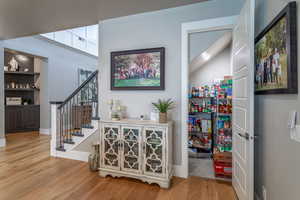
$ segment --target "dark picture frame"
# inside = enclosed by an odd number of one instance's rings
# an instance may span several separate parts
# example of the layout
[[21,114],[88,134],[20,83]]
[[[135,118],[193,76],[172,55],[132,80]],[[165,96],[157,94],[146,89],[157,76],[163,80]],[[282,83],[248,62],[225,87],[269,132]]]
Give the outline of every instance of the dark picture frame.
[[[160,47],[158,48],[154,48],[133,50],[119,51],[111,52],[111,90],[165,90],[165,47]],[[130,72],[130,79],[129,76],[129,72],[127,71],[124,79],[127,79],[124,81],[119,79],[116,77],[120,77],[120,70],[127,70],[131,66],[127,66],[126,63],[134,63],[134,62],[138,55],[145,56],[152,60],[152,57],[155,57],[154,61],[156,62],[152,61],[151,67],[147,66],[150,69],[147,71],[147,75],[143,74],[138,76],[133,73],[135,72]],[[123,59],[126,58],[126,62],[120,63],[120,59]],[[143,81],[148,82],[144,84],[140,84]],[[125,67],[120,67],[121,64]],[[153,68],[160,68],[158,69],[151,69]],[[134,84],[138,82],[139,84]],[[137,66],[137,68],[141,66]],[[152,82],[151,77],[153,80]]]
[[[255,94],[298,94],[298,87],[297,64],[297,7],[296,2],[290,2],[272,21],[255,39]],[[261,55],[259,58],[258,53],[259,43],[270,32],[271,32],[274,27],[279,24],[281,20],[286,23],[286,34],[282,34],[286,42],[283,56],[286,56],[286,62],[282,63],[287,64],[286,69],[286,77],[283,77],[285,82],[282,81],[278,83],[274,83],[275,81],[273,80],[273,85],[269,89],[262,84],[270,84],[268,83],[262,83],[265,82],[265,77],[263,81],[258,74],[262,74],[263,73],[258,73],[260,60],[258,59],[262,57]],[[277,62],[280,67],[280,69],[286,66],[281,66],[282,59],[282,57],[276,56],[280,58]],[[273,49],[277,49],[272,51],[279,51],[277,47],[275,48],[273,47],[268,50]],[[277,80],[278,82],[278,75],[276,70]],[[280,85],[281,83],[281,87],[273,88]]]

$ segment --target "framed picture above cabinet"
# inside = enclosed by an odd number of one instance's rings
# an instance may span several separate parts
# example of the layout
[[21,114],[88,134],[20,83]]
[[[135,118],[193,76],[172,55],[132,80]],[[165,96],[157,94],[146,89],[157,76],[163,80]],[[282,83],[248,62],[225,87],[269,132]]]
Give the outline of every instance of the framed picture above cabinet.
[[111,90],[165,90],[165,48],[161,47],[162,48],[156,48],[135,50],[121,51],[115,52],[111,52]]

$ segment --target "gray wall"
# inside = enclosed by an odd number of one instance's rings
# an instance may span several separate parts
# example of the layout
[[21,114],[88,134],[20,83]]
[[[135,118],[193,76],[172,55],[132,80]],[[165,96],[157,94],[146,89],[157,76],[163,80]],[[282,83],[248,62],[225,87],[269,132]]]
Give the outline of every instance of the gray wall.
[[225,75],[230,75],[231,71],[231,47],[227,47],[222,51],[214,57],[207,63],[199,68],[197,71],[193,72],[190,76],[190,85],[193,86],[199,86],[207,84],[210,86],[213,80],[223,79]]
[[[44,69],[42,69],[41,76],[41,92],[40,96],[41,104],[41,129],[50,129],[50,108],[49,101],[62,101],[69,95],[78,87],[78,68],[88,69],[93,70],[97,70],[97,58],[93,56],[89,56],[85,53],[82,53],[77,50],[73,50],[69,48],[65,48],[62,46],[44,39],[41,39],[40,36],[34,36],[8,40],[3,41],[3,47],[21,51],[36,55],[42,56],[48,58],[48,61]],[[4,67],[0,67],[2,71]]]
[[[175,122],[174,137],[174,164],[181,165],[181,134],[180,132],[181,124],[180,120],[181,110],[180,106],[181,102],[181,37],[181,23],[202,20],[211,18],[235,15],[239,13],[244,0],[227,0],[225,5],[223,0],[213,0],[197,4],[159,11],[125,17],[117,18],[100,22],[99,41],[99,51],[100,81],[99,85],[100,93],[100,117],[104,118],[108,118],[108,100],[112,98],[116,99],[120,99],[123,105],[127,106],[127,113],[130,118],[135,118],[141,115],[148,115],[152,109],[151,102],[157,101],[160,98],[172,98],[176,103],[176,107],[171,113],[171,117]],[[162,46],[166,48],[166,87],[165,91],[110,91],[110,51],[158,47]]]
[[[300,159],[299,155],[300,149],[300,144],[290,139],[289,131],[287,125],[289,111],[294,110],[300,111],[300,102],[299,95],[285,95],[268,95],[256,96],[255,113],[255,132],[259,135],[259,139],[256,144],[255,148],[255,190],[262,198],[262,186],[264,185],[267,191],[267,200],[280,200],[284,199],[289,200],[298,200],[299,198],[300,175],[299,171],[300,167]],[[257,0],[256,15],[256,33],[258,34],[280,11],[290,1],[286,0]],[[300,16],[298,10],[298,39],[300,38]],[[300,77],[300,69],[298,63],[298,77]],[[298,59],[300,56],[300,51],[298,51]],[[299,50],[299,44],[300,40],[298,40],[298,48]],[[300,0],[296,1],[300,4]]]

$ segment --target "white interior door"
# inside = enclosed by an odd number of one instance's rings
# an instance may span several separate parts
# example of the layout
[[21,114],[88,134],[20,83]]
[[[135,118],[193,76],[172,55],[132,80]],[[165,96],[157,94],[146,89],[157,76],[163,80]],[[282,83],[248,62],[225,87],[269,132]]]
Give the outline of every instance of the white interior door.
[[233,46],[232,53],[233,75],[233,185],[240,200],[253,200],[253,192],[254,184],[253,180],[254,168],[254,122],[253,124],[254,116],[254,40],[254,10],[255,0],[246,0],[238,21],[233,31]]

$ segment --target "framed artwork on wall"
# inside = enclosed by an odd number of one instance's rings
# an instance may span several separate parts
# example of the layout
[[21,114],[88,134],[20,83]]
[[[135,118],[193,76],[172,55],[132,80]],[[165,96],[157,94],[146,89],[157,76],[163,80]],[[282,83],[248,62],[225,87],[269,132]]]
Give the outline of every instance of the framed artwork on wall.
[[121,51],[115,52],[111,52],[111,90],[165,90],[165,48],[161,47],[162,48],[156,48],[135,50]]
[[294,94],[298,93],[297,61],[297,19],[296,2],[290,2],[275,18],[258,36],[255,40],[255,94]]

